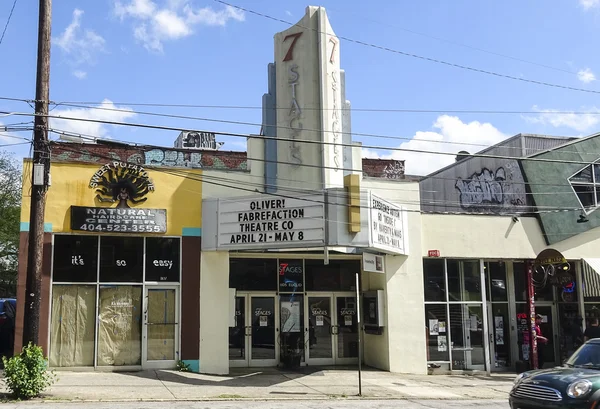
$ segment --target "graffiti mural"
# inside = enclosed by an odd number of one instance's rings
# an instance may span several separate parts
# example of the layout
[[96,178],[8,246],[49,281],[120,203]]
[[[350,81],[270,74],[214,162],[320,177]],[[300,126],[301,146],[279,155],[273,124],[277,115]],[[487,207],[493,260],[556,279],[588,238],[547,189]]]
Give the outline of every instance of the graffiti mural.
[[405,166],[404,161],[395,161],[389,164],[384,168],[383,172],[386,178],[391,179],[399,179],[404,178],[405,170]]
[[222,152],[218,151],[204,152],[195,152],[185,149],[181,150],[164,148],[146,148],[130,147],[124,148],[93,146],[79,146],[75,149],[69,144],[62,144],[54,142],[52,146],[52,159],[56,161],[91,162],[103,162],[109,159],[145,166],[154,166],[213,169],[238,170],[247,171],[247,160],[245,152]]
[[526,204],[526,198],[525,185],[518,164],[510,162],[505,165],[493,169],[483,168],[464,179],[460,178],[456,180],[455,187],[459,193],[460,206],[465,209],[488,210],[494,210],[498,211],[508,208],[523,208]]

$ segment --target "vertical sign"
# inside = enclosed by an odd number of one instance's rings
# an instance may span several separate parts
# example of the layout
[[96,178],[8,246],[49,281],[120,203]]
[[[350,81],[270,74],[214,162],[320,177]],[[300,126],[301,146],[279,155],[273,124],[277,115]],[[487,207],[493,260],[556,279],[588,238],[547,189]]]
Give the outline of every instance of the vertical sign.
[[531,348],[530,349],[531,364],[533,369],[538,369],[537,342],[535,327],[535,289],[533,283],[533,266],[529,262],[526,266],[527,279],[528,297],[529,324]]
[[305,15],[297,24],[275,35],[276,94],[276,106],[281,108],[276,110],[277,137],[281,140],[277,141],[277,176],[283,186],[292,187],[306,187],[306,183],[310,182],[314,188],[320,188],[322,177],[322,146],[316,142],[321,142],[321,126],[320,109],[313,109],[321,106],[319,83],[319,51],[318,16],[321,11],[316,7],[308,7]]
[[342,101],[340,62],[340,41],[333,31],[325,12],[321,9],[319,13],[318,27],[319,39],[319,70],[321,109],[320,111],[322,130],[321,140],[326,143],[323,147],[324,183],[324,188],[343,187],[343,175],[342,122],[342,104],[346,101]]

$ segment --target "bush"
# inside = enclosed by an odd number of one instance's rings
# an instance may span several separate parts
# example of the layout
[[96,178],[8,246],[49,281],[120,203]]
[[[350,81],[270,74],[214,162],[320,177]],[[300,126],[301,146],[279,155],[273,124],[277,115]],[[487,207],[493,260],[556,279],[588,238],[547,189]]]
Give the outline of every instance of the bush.
[[41,347],[29,343],[20,354],[8,359],[3,356],[4,370],[4,382],[15,398],[20,399],[30,399],[39,396],[41,392],[53,384],[56,379],[54,372],[47,370],[47,363],[42,351]]

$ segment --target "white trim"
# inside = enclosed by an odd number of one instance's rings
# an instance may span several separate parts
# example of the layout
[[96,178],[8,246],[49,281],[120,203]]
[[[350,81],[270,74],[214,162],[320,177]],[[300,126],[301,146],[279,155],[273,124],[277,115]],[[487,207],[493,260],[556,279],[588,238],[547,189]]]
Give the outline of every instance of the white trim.
[[[323,254],[315,254],[293,253],[249,253],[245,252],[243,253],[239,253],[229,252],[230,259],[241,259],[245,258],[264,259],[282,259],[286,258],[303,259],[310,259],[323,260],[324,258]],[[362,260],[362,254],[354,254],[350,255],[342,254],[331,254],[330,252],[329,259],[337,259],[358,260]]]

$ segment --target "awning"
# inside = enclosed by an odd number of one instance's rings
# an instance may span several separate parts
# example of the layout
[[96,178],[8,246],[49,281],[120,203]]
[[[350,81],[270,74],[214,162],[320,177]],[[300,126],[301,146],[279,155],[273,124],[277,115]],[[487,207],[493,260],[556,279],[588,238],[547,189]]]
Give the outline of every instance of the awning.
[[583,283],[584,281],[583,290],[583,294],[585,298],[600,298],[600,258],[584,258],[582,265]]

